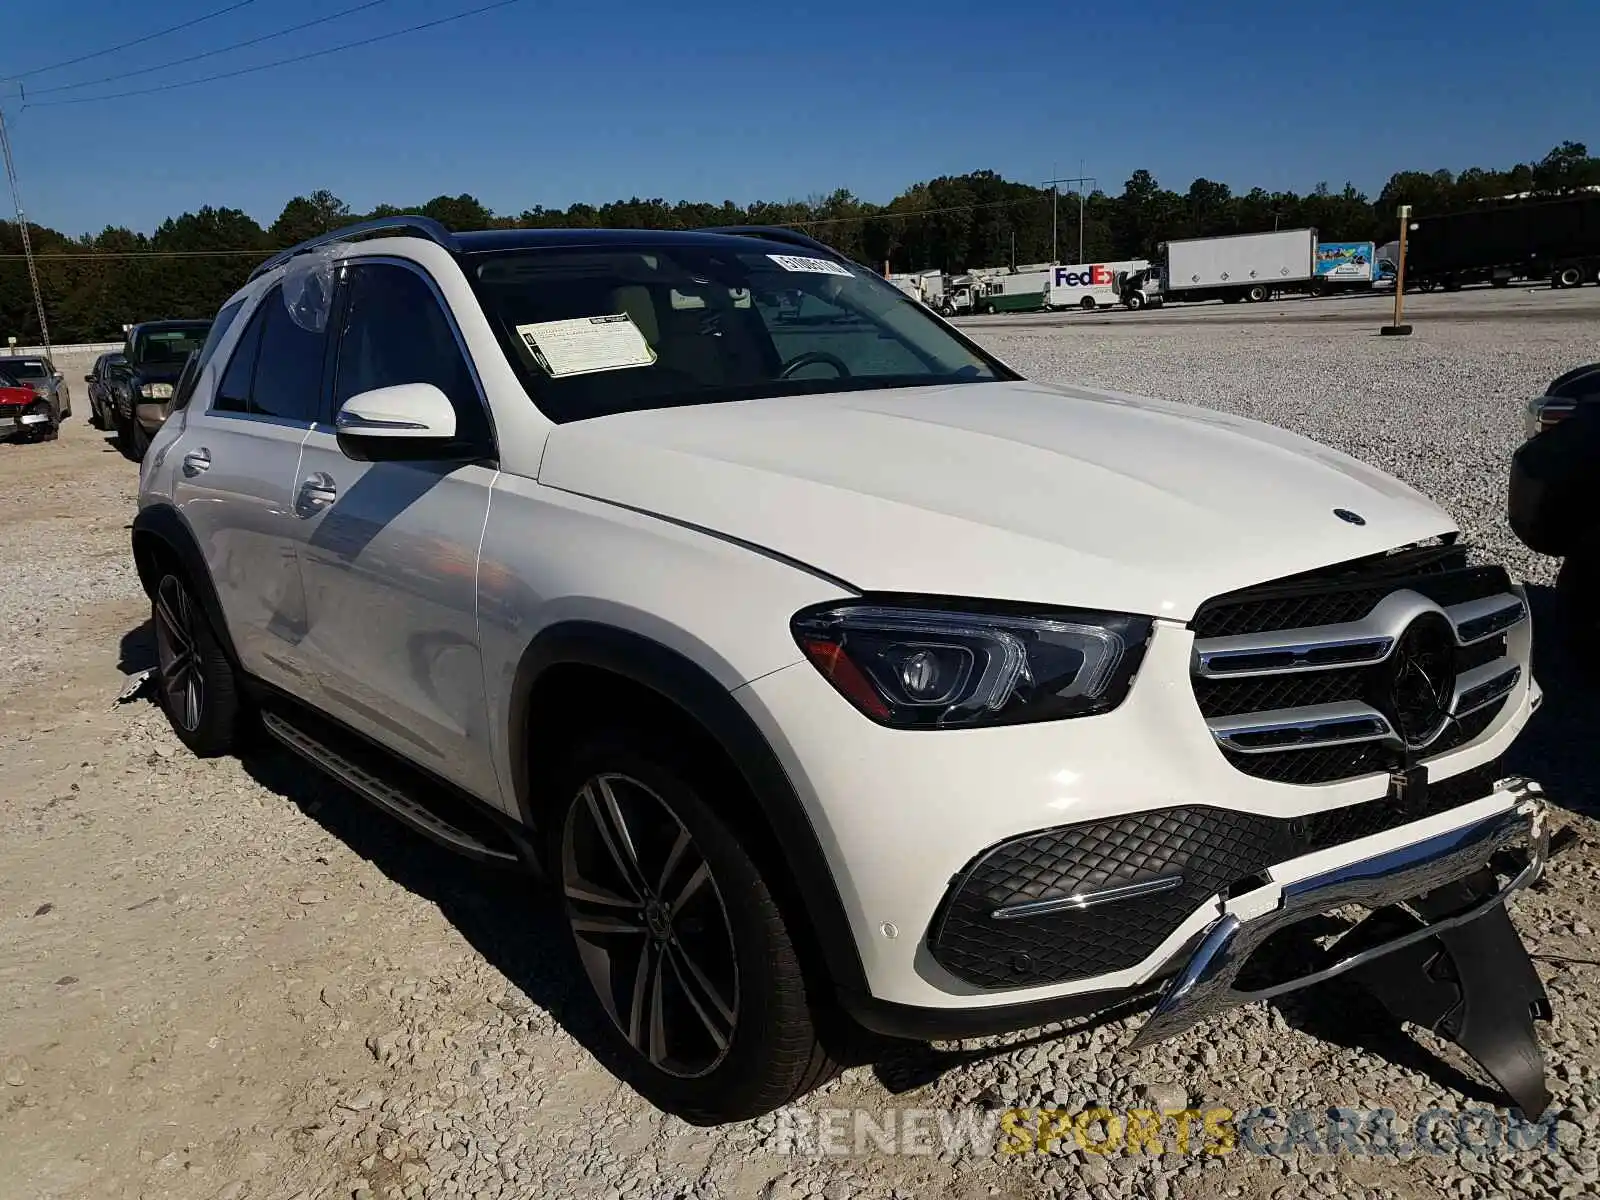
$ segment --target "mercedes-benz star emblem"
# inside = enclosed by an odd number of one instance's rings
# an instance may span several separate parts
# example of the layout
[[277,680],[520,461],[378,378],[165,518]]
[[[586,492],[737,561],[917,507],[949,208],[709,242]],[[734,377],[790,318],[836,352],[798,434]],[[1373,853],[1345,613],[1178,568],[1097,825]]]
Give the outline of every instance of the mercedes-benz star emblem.
[[1408,748],[1417,750],[1433,741],[1448,721],[1454,695],[1456,646],[1452,626],[1441,614],[1431,613],[1418,617],[1405,629],[1394,648],[1379,696],[1375,698]]
[[1353,511],[1342,508],[1335,508],[1333,511],[1334,515],[1344,522],[1358,526],[1364,526],[1366,522],[1365,518]]

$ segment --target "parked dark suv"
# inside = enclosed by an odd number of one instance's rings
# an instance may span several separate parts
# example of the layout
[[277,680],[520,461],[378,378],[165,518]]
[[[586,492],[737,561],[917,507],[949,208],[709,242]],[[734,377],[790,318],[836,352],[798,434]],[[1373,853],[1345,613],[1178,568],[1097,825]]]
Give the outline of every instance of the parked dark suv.
[[92,370],[84,376],[91,411],[88,418],[93,428],[110,431],[115,428],[114,372],[116,367],[125,361],[122,351],[118,350],[100,355],[96,360]]
[[1600,366],[1599,362],[1575,368],[1554,379],[1542,395],[1529,402],[1526,415],[1527,440],[1513,458],[1508,503],[1508,519],[1515,534],[1532,550],[1564,559],[1556,582],[1559,606],[1570,650],[1590,668],[1600,667],[1600,512],[1595,502],[1600,496]]
[[189,355],[203,345],[212,323],[208,320],[168,320],[140,323],[129,330],[121,364],[113,364],[114,424],[125,452],[135,459],[142,459],[152,436],[165,419],[165,405],[171,398]]

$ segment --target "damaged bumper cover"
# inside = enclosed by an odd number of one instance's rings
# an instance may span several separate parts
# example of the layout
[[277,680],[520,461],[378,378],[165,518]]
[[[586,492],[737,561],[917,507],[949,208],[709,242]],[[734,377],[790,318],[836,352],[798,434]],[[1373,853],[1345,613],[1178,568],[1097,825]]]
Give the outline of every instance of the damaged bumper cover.
[[[1269,999],[1351,972],[1399,1017],[1436,1029],[1479,1059],[1526,1112],[1544,1107],[1543,1066],[1534,1040],[1529,1060],[1532,1016],[1548,1015],[1548,1002],[1503,908],[1508,896],[1540,878],[1550,851],[1549,825],[1538,783],[1518,777],[1499,781],[1492,798],[1509,798],[1510,804],[1466,824],[1354,862],[1319,868],[1319,854],[1274,868],[1263,885],[1229,898],[1188,959],[1164,989],[1155,1009],[1134,1040],[1135,1048],[1168,1039],[1233,1007]],[[1314,970],[1250,987],[1239,979],[1252,955],[1276,933],[1354,905],[1372,914],[1324,951]],[[1503,1009],[1492,1029],[1467,1020],[1467,1009]],[[1396,973],[1421,973],[1426,986],[1395,982]],[[1461,960],[1495,958],[1488,971],[1478,971]],[[1490,1059],[1518,1060],[1522,1066],[1501,1070]],[[1537,1066],[1536,1083],[1527,1076]]]

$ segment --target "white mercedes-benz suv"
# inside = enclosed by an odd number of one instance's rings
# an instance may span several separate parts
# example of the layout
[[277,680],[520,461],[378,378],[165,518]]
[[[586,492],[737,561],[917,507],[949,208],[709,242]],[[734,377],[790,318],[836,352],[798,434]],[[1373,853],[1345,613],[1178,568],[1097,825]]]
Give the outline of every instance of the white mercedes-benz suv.
[[[1221,1010],[1347,972],[1405,1017],[1456,1037],[1527,1107],[1542,1106],[1544,1075],[1532,1023],[1548,1006],[1503,901],[1540,874],[1550,841],[1537,785],[1501,770],[1502,756],[1537,704],[1526,597],[1501,568],[1474,561],[1443,511],[1374,469],[1282,430],[1175,404],[1031,382],[863,267],[787,229],[449,231],[417,217],[357,225],[276,255],[220,311],[143,463],[132,550],[153,606],[160,696],[177,736],[199,755],[227,753],[245,727],[260,728],[421,832],[485,863],[527,867],[551,881],[629,1082],[659,1106],[703,1123],[769,1112],[827,1076],[840,1056],[837,1030],[923,1038],[973,1037],[1153,1001],[1137,1042],[1166,1038]],[[1354,905],[1369,913],[1333,944],[1304,922]]]

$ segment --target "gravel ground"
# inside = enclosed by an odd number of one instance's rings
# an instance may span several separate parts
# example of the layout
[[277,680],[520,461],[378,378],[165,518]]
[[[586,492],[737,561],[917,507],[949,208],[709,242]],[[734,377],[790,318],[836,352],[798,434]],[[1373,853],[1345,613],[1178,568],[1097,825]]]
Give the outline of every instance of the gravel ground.
[[[147,614],[125,553],[135,471],[77,418],[51,446],[0,446],[0,605],[10,652],[0,660],[0,803],[8,819],[0,890],[0,1196],[305,1200],[566,1195],[603,1198],[1012,1197],[1589,1196],[1600,1188],[1592,1113],[1600,1109],[1600,1028],[1588,998],[1600,979],[1592,930],[1600,925],[1600,856],[1595,843],[1597,693],[1571,678],[1543,640],[1538,668],[1550,699],[1517,748],[1518,767],[1544,779],[1585,843],[1553,864],[1549,886],[1513,902],[1558,1014],[1544,1036],[1556,1098],[1553,1147],[1469,1153],[1447,1136],[1434,1153],[1329,1155],[1284,1145],[1291,1110],[1394,1109],[1405,1128],[1422,1112],[1493,1108],[1494,1099],[1445,1045],[1385,1038],[1357,997],[1329,986],[1275,1006],[1249,1008],[1148,1052],[1126,1050],[1135,1021],[959,1046],[897,1048],[782,1113],[745,1126],[698,1130],[652,1111],[596,1061],[593,1011],[556,945],[550,905],[512,880],[485,876],[387,821],[330,783],[270,750],[204,763],[188,757],[150,704],[111,705],[122,674],[150,658]],[[1521,551],[1500,518],[1505,462],[1518,437],[1520,401],[1561,370],[1595,356],[1589,324],[1564,319],[1425,323],[1410,340],[1383,339],[1355,324],[1098,321],[982,330],[978,335],[1028,374],[1202,403],[1276,422],[1354,453],[1405,478],[1456,512],[1470,536],[1537,585],[1549,584],[1553,563]],[[1011,1107],[1080,1110],[1096,1105],[1280,1110],[1232,1153],[1179,1152],[1169,1125],[1163,1155],[1087,1153],[1070,1136],[1050,1153],[1005,1153],[983,1117]],[[975,1141],[930,1155],[881,1150],[883,1126],[901,1152],[926,1144],[907,1128],[938,1129],[941,1117],[977,1120]]]

